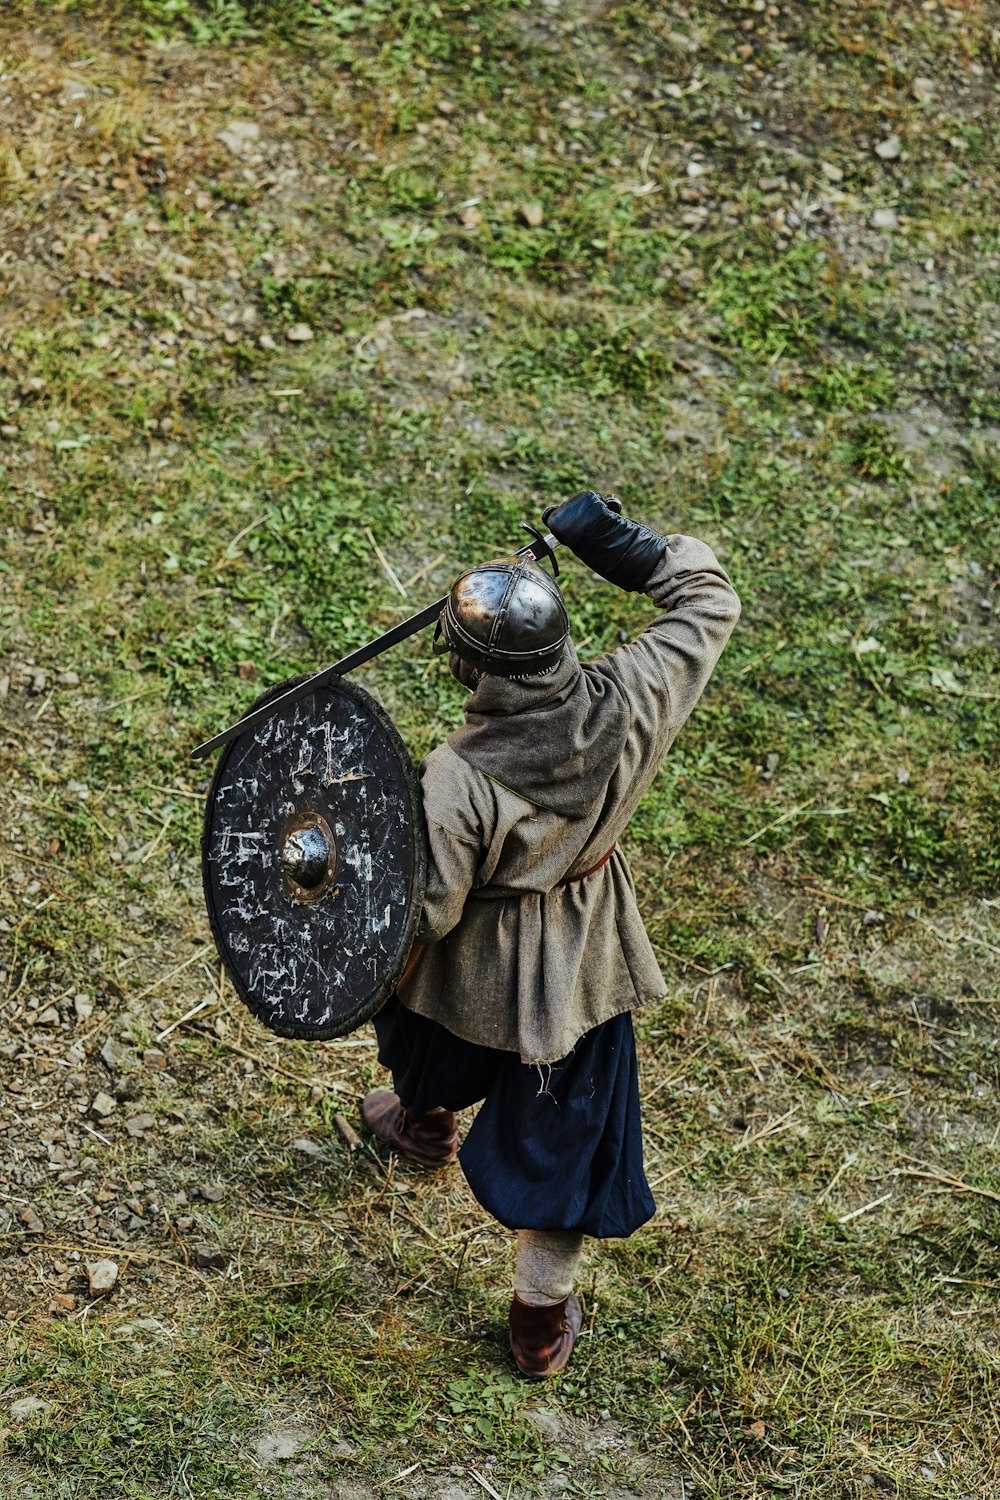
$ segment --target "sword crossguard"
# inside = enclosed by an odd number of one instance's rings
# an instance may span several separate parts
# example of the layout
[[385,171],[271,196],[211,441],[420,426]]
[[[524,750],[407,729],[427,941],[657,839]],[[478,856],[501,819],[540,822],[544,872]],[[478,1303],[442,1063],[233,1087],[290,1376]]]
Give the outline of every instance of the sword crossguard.
[[553,549],[542,533],[535,527],[526,521],[522,521],[519,526],[532,537],[534,545],[530,549],[531,556],[538,562],[548,560],[551,564],[554,576],[559,577],[559,565]]

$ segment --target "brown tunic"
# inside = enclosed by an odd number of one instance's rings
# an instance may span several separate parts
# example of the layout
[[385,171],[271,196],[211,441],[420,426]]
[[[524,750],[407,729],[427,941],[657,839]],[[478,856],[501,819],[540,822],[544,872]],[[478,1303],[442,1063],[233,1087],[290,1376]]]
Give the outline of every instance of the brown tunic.
[[[662,614],[637,639],[589,665],[617,681],[632,709],[626,744],[603,797],[588,816],[571,819],[533,804],[469,764],[446,741],[424,761],[421,778],[430,849],[427,891],[419,938],[426,944],[399,991],[403,1004],[471,1042],[518,1053],[524,1062],[553,1062],[565,1056],[584,1032],[618,1014],[665,995],[666,987],[638,912],[631,875],[621,849],[582,880],[571,878],[597,864],[621,835],[680,728],[698,700],[738,618],[739,598],[710,548],[692,537],[672,536],[645,590]],[[552,744],[553,763],[568,747]]]

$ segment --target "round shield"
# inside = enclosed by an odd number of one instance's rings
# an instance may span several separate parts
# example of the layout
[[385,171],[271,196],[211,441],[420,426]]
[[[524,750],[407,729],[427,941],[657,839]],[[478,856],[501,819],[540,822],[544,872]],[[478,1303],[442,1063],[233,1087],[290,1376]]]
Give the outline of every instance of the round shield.
[[[209,793],[202,845],[203,883],[210,922],[219,954],[239,994],[254,1015],[281,1036],[322,1040],[350,1032],[372,1016],[390,995],[403,972],[422,907],[426,872],[426,838],[418,780],[405,747],[389,716],[371,696],[355,684],[337,678],[224,747]],[[264,696],[276,695],[294,684],[288,681]]]

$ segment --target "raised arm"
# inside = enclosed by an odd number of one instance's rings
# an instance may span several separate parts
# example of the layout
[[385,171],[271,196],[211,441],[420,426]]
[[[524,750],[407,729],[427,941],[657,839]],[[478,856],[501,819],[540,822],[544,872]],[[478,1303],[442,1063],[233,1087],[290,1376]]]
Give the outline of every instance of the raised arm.
[[702,541],[682,534],[666,537],[641,524],[615,514],[595,492],[586,491],[545,515],[551,531],[588,565],[611,582],[628,591],[646,593],[662,613],[637,639],[595,662],[590,667],[616,679],[632,702],[636,727],[664,750],[695,706],[738,619],[741,608],[735,590],[711,549]]

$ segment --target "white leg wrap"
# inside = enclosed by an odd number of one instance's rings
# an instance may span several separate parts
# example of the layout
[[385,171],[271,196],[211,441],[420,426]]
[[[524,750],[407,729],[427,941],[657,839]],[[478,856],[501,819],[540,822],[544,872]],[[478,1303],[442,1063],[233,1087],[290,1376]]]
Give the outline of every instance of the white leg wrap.
[[573,1231],[543,1231],[517,1230],[517,1247],[515,1281],[515,1292],[520,1302],[535,1306],[546,1306],[562,1301],[572,1290],[574,1277],[582,1250],[583,1234]]

